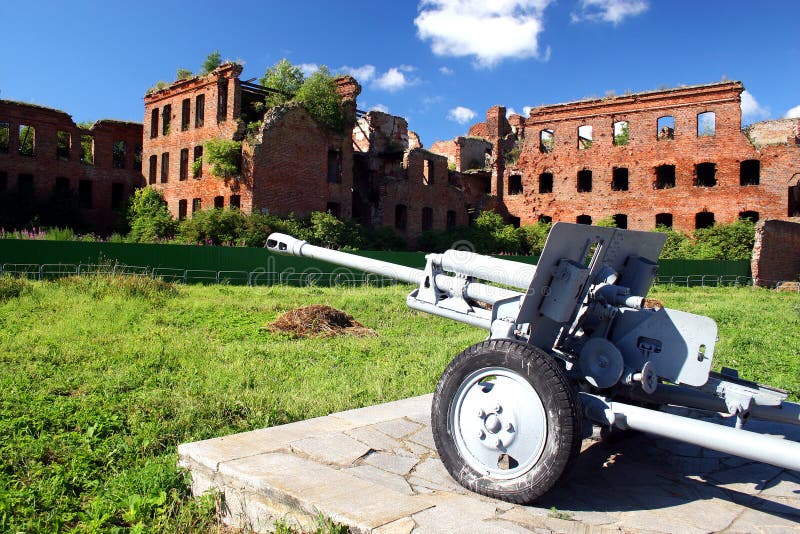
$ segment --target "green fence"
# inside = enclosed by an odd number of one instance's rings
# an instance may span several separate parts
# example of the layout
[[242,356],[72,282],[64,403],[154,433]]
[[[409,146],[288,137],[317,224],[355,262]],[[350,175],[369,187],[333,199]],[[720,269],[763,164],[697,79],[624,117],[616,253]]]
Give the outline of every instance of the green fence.
[[[392,283],[389,279],[369,275],[316,260],[276,255],[259,248],[200,246],[165,244],[97,243],[84,242],[0,239],[0,269],[9,273],[45,278],[103,270],[113,270],[126,273],[155,275],[168,280],[215,283],[224,282],[239,284],[264,285],[279,283],[298,285],[317,284],[322,285],[360,283],[366,282],[379,284]],[[660,263],[659,282],[686,285],[729,283],[745,283],[750,277],[749,261],[665,260]],[[359,255],[411,267],[423,268],[425,264],[425,252],[359,251]],[[501,256],[505,259],[534,264],[538,258],[529,256]]]

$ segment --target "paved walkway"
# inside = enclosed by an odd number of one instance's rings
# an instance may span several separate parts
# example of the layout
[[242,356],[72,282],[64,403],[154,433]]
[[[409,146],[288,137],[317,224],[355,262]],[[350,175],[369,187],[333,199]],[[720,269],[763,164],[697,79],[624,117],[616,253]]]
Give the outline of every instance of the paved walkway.
[[[313,530],[322,517],[348,525],[353,532],[395,533],[454,532],[508,533],[717,532],[800,532],[800,474],[668,440],[635,434],[604,441],[589,438],[568,480],[532,506],[518,506],[469,493],[452,480],[437,457],[429,425],[431,396],[427,395],[285,425],[179,446],[180,464],[190,470],[196,495],[214,487],[224,493],[223,520],[228,524],[258,531],[268,531],[276,519],[296,528]],[[792,439],[800,441],[800,427],[769,426],[756,422],[747,428],[790,433]]]

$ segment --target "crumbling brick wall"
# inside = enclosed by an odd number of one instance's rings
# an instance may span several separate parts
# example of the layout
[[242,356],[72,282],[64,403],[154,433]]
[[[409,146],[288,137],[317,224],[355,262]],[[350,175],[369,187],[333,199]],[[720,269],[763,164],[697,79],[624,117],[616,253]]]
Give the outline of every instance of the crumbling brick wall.
[[[105,119],[97,121],[88,130],[78,127],[70,115],[62,111],[35,105],[0,99],[0,137],[9,139],[0,148],[0,191],[18,190],[21,180],[29,180],[36,202],[44,207],[54,193],[56,186],[68,188],[77,197],[84,229],[106,234],[115,230],[121,213],[128,199],[142,183],[141,164],[142,142],[142,124]],[[31,153],[20,150],[20,128],[23,124],[33,128],[28,144],[32,149]],[[82,154],[82,136],[87,138],[88,154]],[[117,157],[113,156],[117,145]]]
[[[595,222],[616,215],[628,228],[646,230],[654,228],[658,220],[686,232],[710,221],[729,223],[742,216],[764,219],[791,216],[790,188],[800,168],[800,147],[793,145],[756,148],[741,131],[740,95],[744,88],[739,82],[724,82],[533,108],[520,131],[520,119],[505,121],[498,106],[488,109],[486,121],[472,126],[469,134],[483,137],[495,145],[492,193],[501,201],[502,211],[528,225],[539,220]],[[711,136],[703,134],[700,113],[714,113],[715,123]],[[615,123],[627,123],[628,143],[615,143]],[[504,156],[517,145],[521,149],[517,161],[507,161]],[[672,183],[658,172],[674,175]],[[541,140],[552,134],[549,146]]]
[[754,281],[757,285],[771,287],[783,281],[798,281],[800,277],[800,223],[776,220],[760,221],[756,226],[756,235],[751,264],[751,268]]

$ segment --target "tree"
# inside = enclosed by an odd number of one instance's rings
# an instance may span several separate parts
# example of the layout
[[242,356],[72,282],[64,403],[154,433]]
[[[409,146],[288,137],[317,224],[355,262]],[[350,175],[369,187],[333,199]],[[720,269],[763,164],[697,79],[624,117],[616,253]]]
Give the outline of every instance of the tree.
[[228,209],[228,210],[212,208],[194,213],[191,218],[181,221],[178,230],[178,238],[182,241],[189,243],[221,245],[233,245],[239,240],[245,226],[245,217],[239,209]]
[[284,94],[271,93],[266,99],[266,104],[271,107],[282,104],[289,101],[293,96],[297,94],[305,80],[302,72],[299,67],[295,66],[284,58],[279,61],[265,71],[265,75],[259,80],[261,85],[267,88],[280,91]]
[[194,76],[193,72],[190,70],[180,68],[177,70],[176,77],[176,81],[178,81],[190,78]]
[[176,229],[176,224],[168,210],[162,195],[151,187],[147,186],[136,191],[130,202],[128,209],[128,218],[131,229],[127,239],[136,242],[150,242],[173,237]]
[[343,128],[342,105],[342,97],[338,94],[335,79],[324,65],[305,80],[293,100],[303,103],[311,116],[321,125],[331,130],[339,132]]
[[202,65],[200,73],[202,75],[207,75],[218,67],[222,64],[221,56],[219,50],[215,50],[208,55]]
[[[238,175],[240,171],[242,143],[237,141],[222,139],[211,139],[204,144],[204,159],[207,164],[211,166],[210,173],[214,176],[220,178],[229,178]],[[193,165],[193,173],[195,169]]]

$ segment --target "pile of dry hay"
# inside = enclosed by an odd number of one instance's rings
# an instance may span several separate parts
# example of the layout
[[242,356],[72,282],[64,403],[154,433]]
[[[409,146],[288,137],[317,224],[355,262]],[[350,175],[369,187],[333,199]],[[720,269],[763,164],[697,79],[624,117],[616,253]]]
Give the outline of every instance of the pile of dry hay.
[[344,312],[326,305],[311,305],[293,309],[281,315],[273,322],[267,325],[267,329],[274,332],[288,333],[296,337],[318,336],[323,337],[342,335],[348,335],[359,337],[377,335],[375,331],[354,320],[353,317]]

